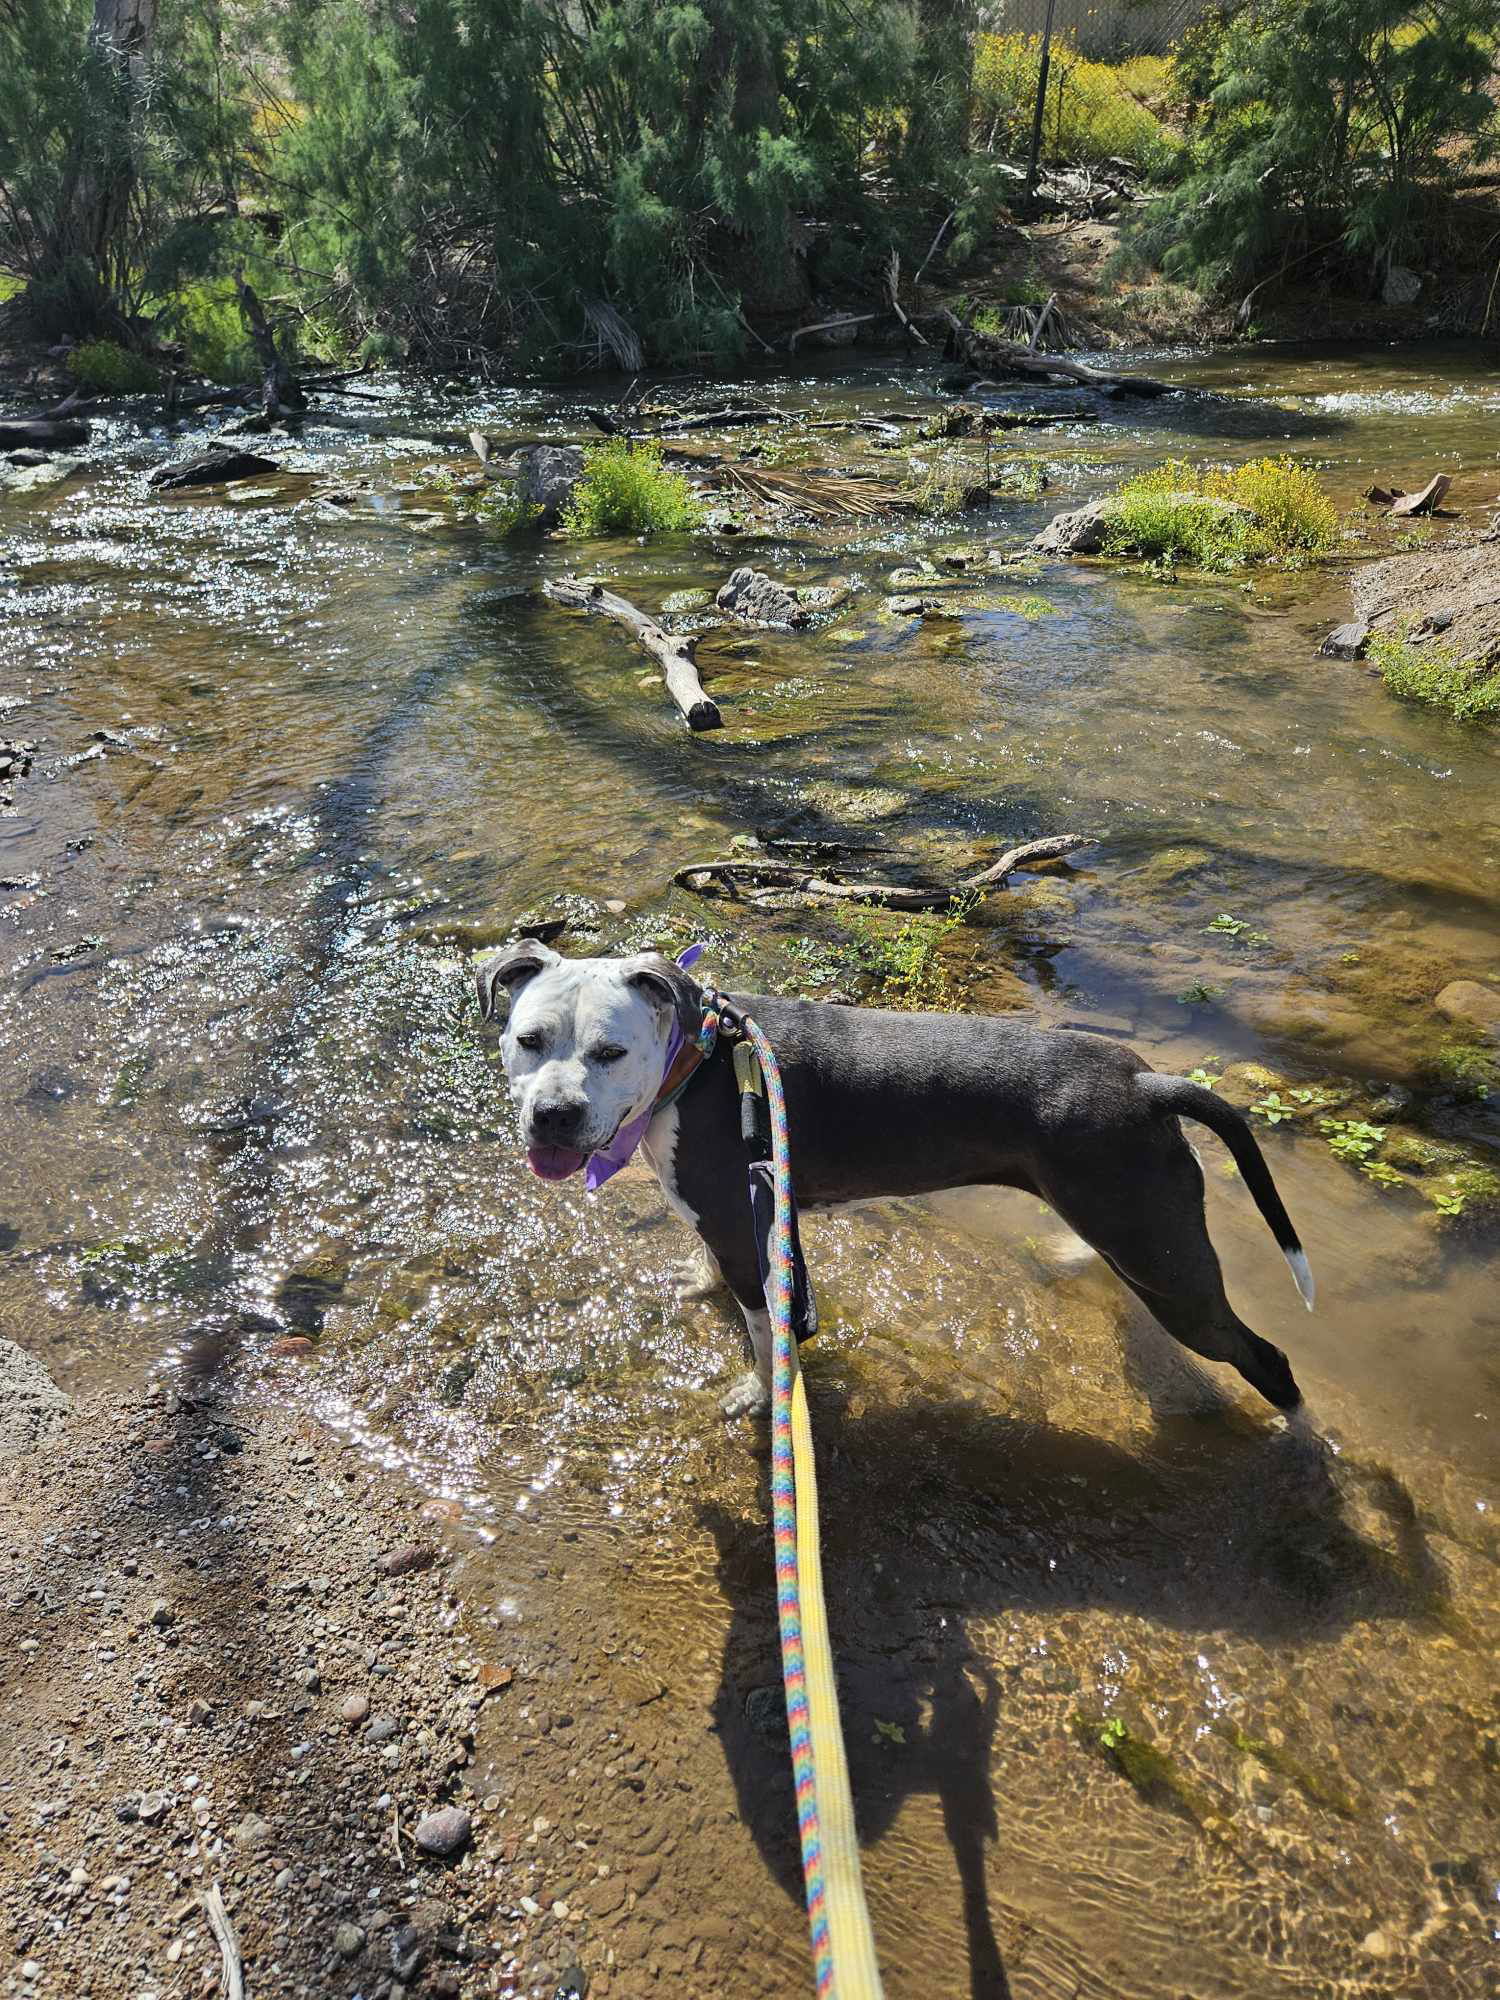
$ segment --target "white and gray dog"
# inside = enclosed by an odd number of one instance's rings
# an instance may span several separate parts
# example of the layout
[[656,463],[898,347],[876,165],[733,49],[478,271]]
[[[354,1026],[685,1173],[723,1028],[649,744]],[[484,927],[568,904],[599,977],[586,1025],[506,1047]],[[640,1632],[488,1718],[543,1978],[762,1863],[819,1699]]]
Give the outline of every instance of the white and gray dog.
[[[1247,1328],[1230,1307],[1204,1217],[1202,1170],[1178,1123],[1184,1116],[1205,1124],[1224,1141],[1311,1309],[1314,1288],[1307,1260],[1247,1120],[1218,1096],[1186,1079],[1157,1073],[1127,1048],[1091,1033],[1041,1029],[1014,1018],[896,1013],[759,996],[728,997],[761,1025],[783,1068],[795,1196],[803,1208],[982,1184],[1012,1186],[1041,1198],[1099,1253],[1170,1334],[1200,1356],[1230,1364],[1278,1410],[1296,1413],[1302,1398],[1284,1353]],[[726,1282],[744,1316],[756,1364],[722,1403],[730,1417],[765,1407],[770,1381],[770,1332],[750,1214],[734,1067],[723,1046],[681,1084],[681,1049],[694,1043],[702,1020],[703,990],[682,968],[655,953],[622,959],[567,959],[525,938],[481,963],[477,975],[481,1016],[493,1018],[500,988],[512,996],[501,1049],[531,1168],[555,1181],[587,1168],[593,1186],[619,1167],[638,1139],[672,1209],[697,1230],[701,1243],[694,1291]]]

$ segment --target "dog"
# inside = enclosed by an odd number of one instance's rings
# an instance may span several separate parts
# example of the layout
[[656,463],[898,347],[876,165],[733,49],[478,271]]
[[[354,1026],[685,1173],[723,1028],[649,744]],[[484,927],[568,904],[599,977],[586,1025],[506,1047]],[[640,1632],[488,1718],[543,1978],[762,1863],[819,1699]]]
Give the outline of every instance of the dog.
[[[1177,1341],[1203,1358],[1229,1364],[1274,1407],[1293,1418],[1303,1401],[1285,1354],[1246,1326],[1231,1309],[1205,1221],[1202,1170],[1178,1120],[1195,1119],[1224,1141],[1311,1311],[1315,1292],[1310,1266],[1246,1118],[1207,1088],[1152,1068],[1120,1043],[1080,1031],[1042,1029],[1014,1017],[897,1013],[757,995],[728,998],[766,1032],[783,1072],[795,1198],[803,1209],[975,1185],[1007,1185],[1041,1198],[1096,1251]],[[549,1181],[587,1170],[591,1187],[609,1178],[639,1142],[671,1209],[697,1231],[702,1251],[679,1296],[702,1296],[723,1281],[743,1313],[755,1365],[721,1403],[727,1417],[764,1410],[771,1385],[771,1332],[750,1213],[734,1066],[723,1042],[694,1068],[705,994],[685,970],[660,955],[569,959],[525,938],[480,963],[476,975],[481,1018],[493,1020],[502,989],[511,997],[501,1050],[531,1169]]]

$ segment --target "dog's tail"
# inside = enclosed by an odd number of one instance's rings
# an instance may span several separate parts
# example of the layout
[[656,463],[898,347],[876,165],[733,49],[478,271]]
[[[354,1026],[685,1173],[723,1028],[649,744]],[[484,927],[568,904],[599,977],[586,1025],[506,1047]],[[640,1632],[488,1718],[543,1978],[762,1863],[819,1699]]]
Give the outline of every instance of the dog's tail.
[[1211,1091],[1183,1077],[1144,1071],[1135,1078],[1138,1086],[1158,1113],[1191,1118],[1207,1126],[1228,1148],[1248,1190],[1282,1250],[1308,1311],[1314,1309],[1315,1285],[1309,1263],[1248,1121],[1233,1107]]

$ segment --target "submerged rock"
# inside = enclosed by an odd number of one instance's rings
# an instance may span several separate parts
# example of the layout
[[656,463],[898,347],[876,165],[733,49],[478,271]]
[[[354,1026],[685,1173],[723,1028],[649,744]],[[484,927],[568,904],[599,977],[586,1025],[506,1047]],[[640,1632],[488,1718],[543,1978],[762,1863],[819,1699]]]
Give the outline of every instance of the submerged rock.
[[1449,983],[1437,995],[1434,1003],[1438,1011],[1451,1021],[1470,1025],[1481,1030],[1494,1040],[1500,1041],[1500,990],[1471,979],[1460,979]]
[[798,594],[766,573],[743,565],[734,571],[715,597],[718,607],[746,623],[793,628],[806,626],[811,615],[799,600]]
[[195,485],[225,483],[280,471],[278,463],[250,452],[217,446],[183,461],[159,467],[149,476],[148,483],[154,489],[177,490]]
[[1320,644],[1319,653],[1324,656],[1347,660],[1357,660],[1364,656],[1372,628],[1362,619],[1337,626]]
[[714,599],[718,608],[746,624],[785,629],[800,629],[807,626],[817,614],[833,609],[849,595],[849,587],[844,581],[817,587],[796,587],[784,584],[766,573],[747,565],[736,569]]

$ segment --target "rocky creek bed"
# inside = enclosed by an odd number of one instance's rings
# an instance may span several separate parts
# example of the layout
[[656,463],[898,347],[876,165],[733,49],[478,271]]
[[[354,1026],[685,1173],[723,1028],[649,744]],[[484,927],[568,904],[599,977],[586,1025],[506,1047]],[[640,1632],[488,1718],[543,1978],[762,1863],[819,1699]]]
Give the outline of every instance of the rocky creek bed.
[[[1467,535],[1494,495],[1462,466],[1500,409],[1470,356],[1331,357],[1145,356],[1172,392],[1141,408],[1093,393],[1027,445],[1032,474],[972,514],[798,519],[747,492],[703,538],[503,541],[469,516],[485,478],[470,441],[577,435],[571,400],[391,385],[391,413],[257,443],[278,471],[171,493],[148,481],[210,440],[104,415],[85,454],[17,464],[0,501],[0,600],[14,671],[0,698],[0,1095],[11,1170],[0,1192],[0,1329],[43,1364],[14,1393],[25,1451],[4,1465],[8,1743],[0,1767],[6,1996],[212,1992],[220,1958],[198,1895],[218,1881],[256,1995],[526,1992],[801,1994],[807,1977],[776,1669],[762,1446],[712,1413],[737,1337],[720,1308],[673,1301],[680,1232],[637,1174],[590,1202],[525,1177],[472,1006],[468,958],[522,920],[560,927],[565,951],[708,941],[725,984],[1026,1010],[1129,1040],[1160,1068],[1198,1069],[1255,1116],[1321,1282],[1310,1320],[1210,1144],[1207,1200],[1236,1304],[1289,1349],[1342,1449],[1331,1465],[1299,1458],[1253,1406],[1181,1360],[1031,1202],[978,1195],[808,1224],[827,1332],[810,1358],[830,1582],[875,1925],[892,1997],[1485,1993],[1495,1870],[1493,1218],[1482,1185],[1500,1149],[1493,1071],[1500,863],[1495,734],[1393,702],[1364,664],[1319,659],[1346,570],[1160,581],[1119,562],[1011,563],[1047,521],[1165,455],[1312,454],[1348,509],[1371,478],[1450,465]],[[878,432],[950,407],[931,368],[746,386],[807,420],[724,433],[762,487],[846,459],[891,477]],[[966,920],[705,898],[673,882],[699,856],[951,883],[1032,837],[1078,830],[1095,849],[1023,869]],[[541,587],[583,567],[687,640],[724,727],[690,735],[627,632],[548,602]],[[469,1816],[457,1853],[423,1855],[417,1828],[454,1809]],[[1378,518],[1358,548],[1438,557]],[[931,441],[982,474],[978,436]]]

